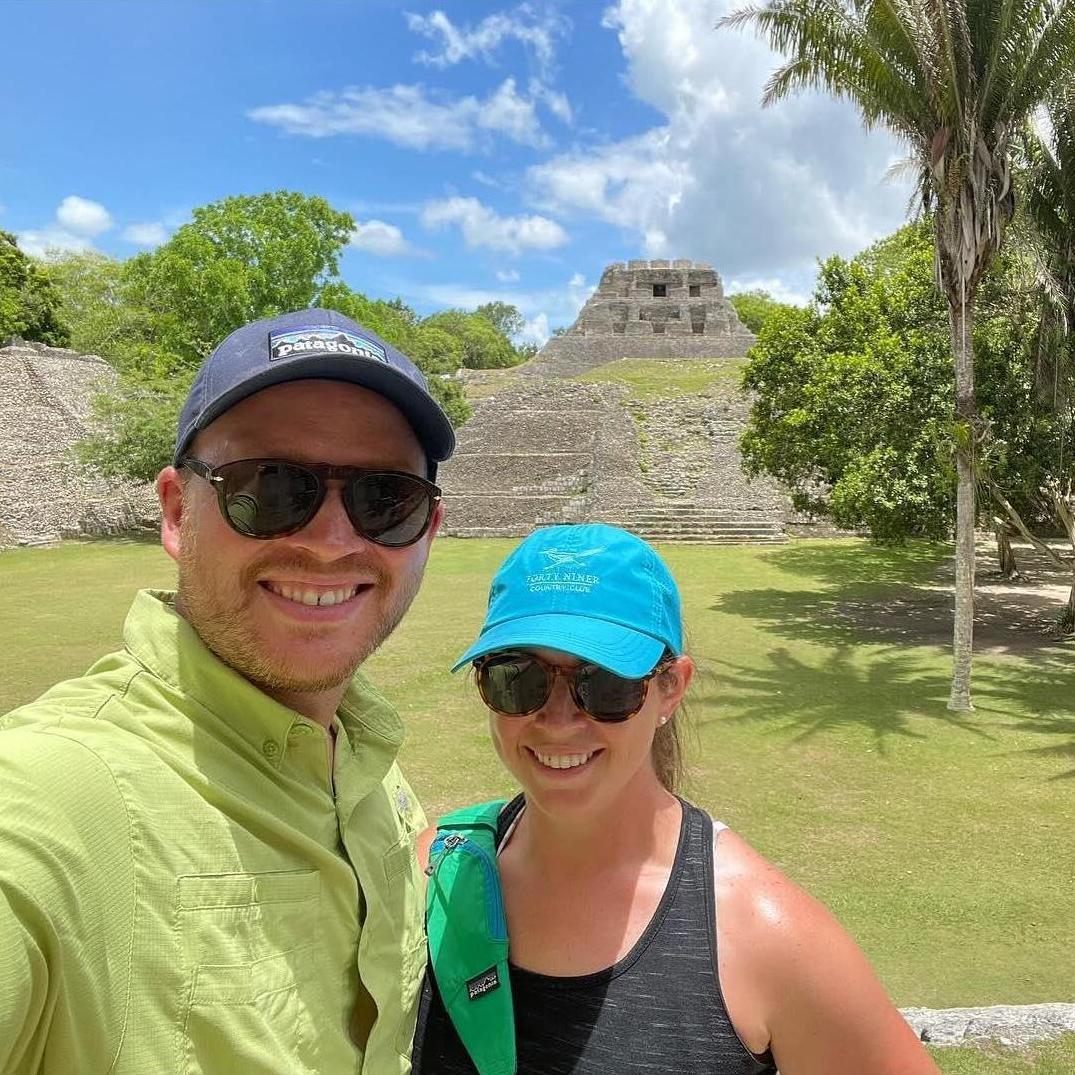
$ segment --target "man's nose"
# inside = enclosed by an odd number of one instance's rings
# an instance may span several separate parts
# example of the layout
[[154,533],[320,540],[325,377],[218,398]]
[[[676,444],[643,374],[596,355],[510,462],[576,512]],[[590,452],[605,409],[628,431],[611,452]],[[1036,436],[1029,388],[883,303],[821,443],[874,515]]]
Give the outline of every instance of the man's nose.
[[287,538],[293,543],[325,559],[334,559],[352,552],[368,548],[370,542],[355,529],[348,515],[342,499],[342,483],[330,482],[324,499],[313,518],[301,529]]

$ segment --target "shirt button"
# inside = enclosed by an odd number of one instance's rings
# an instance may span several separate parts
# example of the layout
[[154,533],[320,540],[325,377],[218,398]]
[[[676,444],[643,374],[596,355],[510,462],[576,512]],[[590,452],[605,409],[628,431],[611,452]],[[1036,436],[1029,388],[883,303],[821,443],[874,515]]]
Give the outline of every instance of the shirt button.
[[268,738],[263,741],[262,748],[263,753],[267,758],[272,759],[276,757],[279,750],[279,746],[277,742],[270,738]]

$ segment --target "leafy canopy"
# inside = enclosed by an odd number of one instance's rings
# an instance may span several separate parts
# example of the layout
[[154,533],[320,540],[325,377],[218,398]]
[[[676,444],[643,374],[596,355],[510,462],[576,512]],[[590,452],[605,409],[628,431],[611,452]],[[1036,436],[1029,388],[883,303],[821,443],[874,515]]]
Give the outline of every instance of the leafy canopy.
[[774,299],[769,292],[762,289],[752,289],[729,295],[728,297],[743,325],[753,333],[758,333],[771,316],[779,312],[794,309],[790,304],[782,303]]
[[333,209],[324,199],[287,191],[231,197],[194,210],[192,219],[155,251],[139,255],[127,262],[124,274],[130,303],[150,312],[155,340],[194,366],[227,334],[248,321],[312,305],[326,283],[338,278],[338,260],[353,231],[354,221],[350,214]]
[[28,340],[55,346],[66,346],[69,341],[69,333],[60,316],[60,297],[45,270],[20,250],[13,235],[0,229],[0,345],[16,336]]
[[[842,528],[865,531],[878,540],[898,542],[912,536],[946,537],[951,524],[953,496],[951,365],[946,305],[933,287],[933,241],[927,225],[909,225],[849,261],[835,256],[822,263],[814,299],[808,308],[779,311],[763,326],[744,372],[744,386],[756,395],[741,446],[748,470],[771,474],[789,484],[797,507],[829,519]],[[1019,264],[1003,259],[983,282],[982,306],[974,343],[982,365],[981,409],[994,431],[994,446],[986,463],[994,479],[1025,505],[1050,469],[1061,466],[1064,431],[1034,391],[1032,340],[1036,308],[1021,291]]]

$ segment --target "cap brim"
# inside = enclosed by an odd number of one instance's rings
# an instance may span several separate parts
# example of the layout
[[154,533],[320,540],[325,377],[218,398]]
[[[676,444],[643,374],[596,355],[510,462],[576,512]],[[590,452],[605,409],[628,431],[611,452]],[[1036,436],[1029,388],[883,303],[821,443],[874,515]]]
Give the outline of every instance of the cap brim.
[[396,368],[378,360],[334,353],[319,353],[280,363],[243,382],[231,391],[223,394],[205,409],[183,444],[177,445],[176,458],[183,454],[195,434],[243,399],[271,386],[298,380],[321,379],[341,381],[367,388],[394,403],[408,420],[428,457],[436,463],[450,458],[455,445],[454,429],[441,408],[427,391]]
[[642,678],[654,669],[666,647],[664,642],[637,631],[609,621],[560,613],[549,613],[509,620],[485,629],[475,643],[452,665],[453,672],[477,658],[496,651],[518,647],[536,647],[559,650],[628,678]]

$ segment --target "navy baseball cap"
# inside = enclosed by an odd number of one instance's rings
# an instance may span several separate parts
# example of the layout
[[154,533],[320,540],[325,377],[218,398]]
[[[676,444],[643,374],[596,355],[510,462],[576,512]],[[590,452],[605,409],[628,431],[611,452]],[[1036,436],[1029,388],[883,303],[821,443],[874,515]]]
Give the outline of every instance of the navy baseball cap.
[[430,477],[435,476],[436,464],[449,458],[455,446],[454,430],[446,414],[430,393],[424,375],[408,357],[367,328],[332,310],[309,308],[250,323],[235,330],[219,344],[199,369],[179,418],[174,464],[185,454],[196,434],[241,400],[270,386],[302,379],[323,379],[349,382],[378,393],[397,406],[413,428],[429,461]]
[[501,565],[492,582],[487,616],[477,641],[454,663],[453,671],[487,653],[519,647],[538,647],[559,650],[626,677],[639,679],[653,670],[666,649],[678,656],[683,653],[681,598],[674,578],[655,550],[641,538],[623,529],[603,524],[574,524],[539,529],[524,540]]

